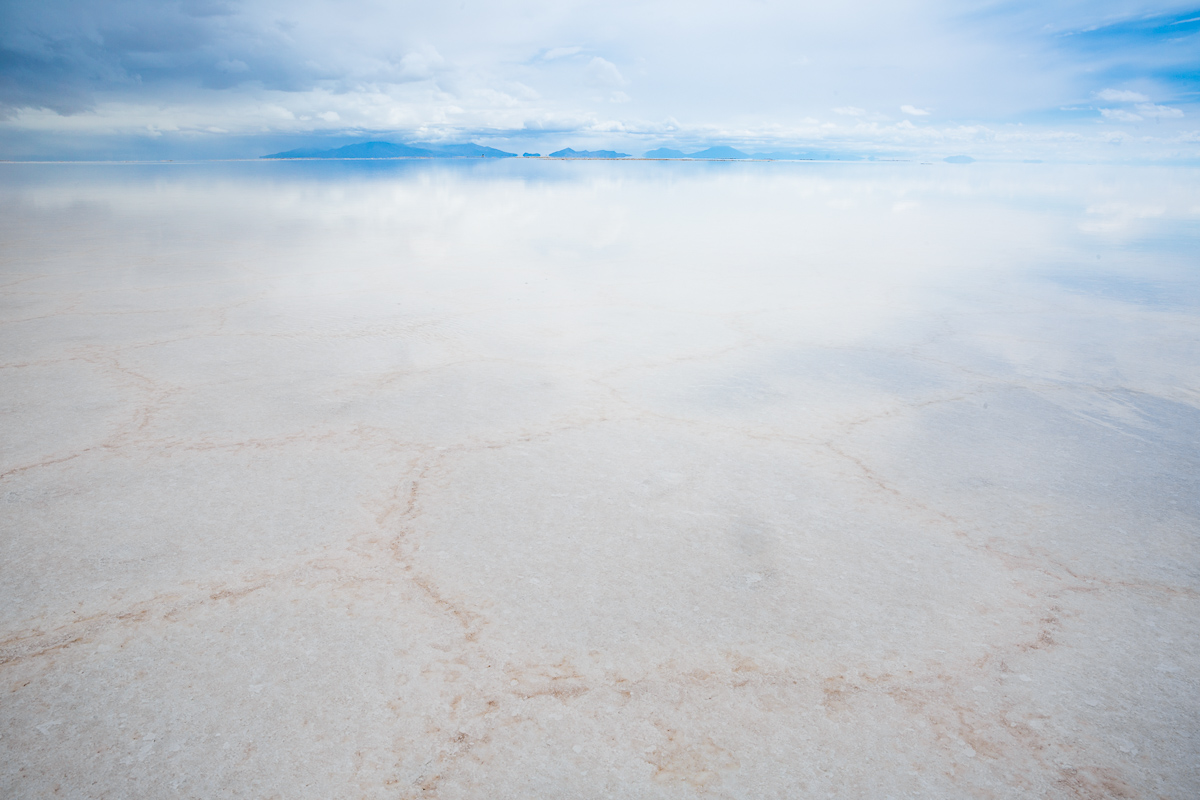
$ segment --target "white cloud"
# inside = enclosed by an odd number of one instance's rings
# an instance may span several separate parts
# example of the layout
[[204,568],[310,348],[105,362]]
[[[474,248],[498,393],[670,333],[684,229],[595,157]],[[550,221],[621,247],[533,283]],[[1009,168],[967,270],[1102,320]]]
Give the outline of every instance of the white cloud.
[[577,54],[581,52],[583,48],[578,46],[573,46],[569,47],[556,47],[549,50],[542,56],[543,60],[549,61]]
[[613,87],[626,85],[627,81],[614,63],[598,56],[591,59],[588,65],[587,70],[590,80],[596,84]]
[[1181,109],[1173,107],[1146,103],[1135,106],[1139,113],[1148,117],[1161,118],[1181,118],[1185,115]]
[[1122,109],[1100,108],[1099,110],[1104,118],[1121,122],[1135,122],[1142,121],[1143,117]]
[[1128,90],[1119,90],[1110,88],[1106,88],[1096,93],[1096,98],[1110,102],[1148,102],[1150,98],[1142,93]]
[[531,101],[540,99],[541,94],[531,87],[518,81],[515,81],[508,85],[508,93],[524,101]]
[[[732,16],[717,6],[670,0],[611,0],[606,4],[525,0],[496,4],[394,4],[349,0],[339,6],[290,0],[212,1],[213,14],[197,16],[186,11],[194,5],[143,0],[49,0],[45,3],[0,3],[0,48],[30,66],[19,82],[0,82],[0,157],[37,133],[105,137],[179,133],[179,152],[186,152],[185,136],[215,127],[240,137],[339,133],[400,141],[516,136],[526,129],[581,145],[593,130],[674,139],[678,149],[719,142],[763,152],[838,145],[846,152],[930,147],[974,150],[980,136],[1015,155],[1024,147],[1084,148],[1125,123],[1144,121],[1137,143],[1153,132],[1189,158],[1200,154],[1195,141],[1180,137],[1196,106],[1169,77],[1172,55],[1116,45],[1105,57],[1130,65],[1118,88],[1097,83],[1095,52],[1073,49],[1080,36],[1029,38],[1040,21],[1079,31],[1104,15],[1117,19],[1116,0],[1096,0],[1112,13],[1070,0],[1049,0],[1019,13],[999,10],[986,24],[965,20],[953,0],[917,0],[904,6],[867,0],[871,8],[754,2]],[[1079,103],[1085,96],[1106,110],[1051,117],[1031,113]],[[1126,86],[1139,85],[1177,100],[1162,106]],[[940,126],[944,118],[980,120],[977,126]],[[619,149],[636,152],[636,139],[623,139]],[[902,105],[905,95],[929,105]],[[668,113],[683,121],[663,128]],[[618,147],[618,139],[594,144]]]
[[426,80],[433,77],[435,70],[443,64],[444,60],[434,48],[426,48],[421,51],[411,52],[405,55],[400,61],[399,77],[404,80]]

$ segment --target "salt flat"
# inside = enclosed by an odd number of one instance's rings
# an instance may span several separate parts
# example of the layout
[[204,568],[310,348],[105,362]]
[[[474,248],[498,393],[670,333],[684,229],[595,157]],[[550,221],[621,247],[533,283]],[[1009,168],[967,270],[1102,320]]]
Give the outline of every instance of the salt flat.
[[1192,169],[1031,165],[512,163],[0,165],[0,793],[7,797],[554,798],[1193,798],[1200,795],[1200,175]]

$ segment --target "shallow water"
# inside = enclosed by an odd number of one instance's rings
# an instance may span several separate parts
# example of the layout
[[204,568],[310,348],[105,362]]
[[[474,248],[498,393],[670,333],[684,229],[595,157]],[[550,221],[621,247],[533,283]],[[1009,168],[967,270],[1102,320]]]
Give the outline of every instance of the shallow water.
[[128,165],[0,165],[0,765],[5,796],[272,797],[1197,797],[1200,787],[1200,171],[1031,165],[513,162],[373,162]]

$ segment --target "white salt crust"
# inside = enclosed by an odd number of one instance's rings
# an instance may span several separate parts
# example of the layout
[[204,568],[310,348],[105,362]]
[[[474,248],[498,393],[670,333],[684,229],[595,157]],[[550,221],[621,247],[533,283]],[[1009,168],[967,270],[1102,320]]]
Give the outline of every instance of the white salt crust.
[[1195,253],[1200,192],[1193,172],[1032,166],[572,164],[388,165],[0,166],[0,663],[0,794],[6,797],[501,798],[1193,798],[1200,795],[1199,525],[1200,379]]

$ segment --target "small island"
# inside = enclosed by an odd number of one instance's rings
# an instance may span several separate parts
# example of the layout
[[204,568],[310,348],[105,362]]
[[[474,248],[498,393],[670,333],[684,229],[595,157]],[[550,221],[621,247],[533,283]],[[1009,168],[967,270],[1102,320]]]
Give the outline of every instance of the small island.
[[620,153],[611,150],[579,151],[570,148],[566,148],[549,154],[551,158],[584,159],[618,159],[630,157],[630,154]]

